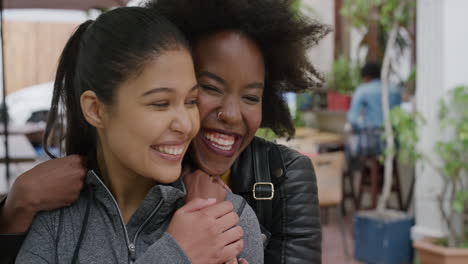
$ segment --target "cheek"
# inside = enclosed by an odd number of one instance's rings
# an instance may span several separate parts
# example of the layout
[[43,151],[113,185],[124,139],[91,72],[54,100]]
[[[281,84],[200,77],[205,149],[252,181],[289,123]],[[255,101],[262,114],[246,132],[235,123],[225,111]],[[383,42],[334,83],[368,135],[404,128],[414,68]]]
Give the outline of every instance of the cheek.
[[192,126],[192,132],[190,135],[191,139],[193,139],[196,135],[198,132],[200,128],[200,114],[198,108],[195,108],[194,110],[190,112],[190,118]]
[[150,145],[154,139],[163,133],[164,129],[167,129],[169,121],[165,115],[157,114],[139,106],[133,106],[124,111],[120,111],[120,115],[115,117],[111,121],[113,125],[112,128],[113,140],[118,142],[123,140],[123,143],[119,143],[117,144],[129,145],[129,148],[141,148],[143,143],[145,145]]
[[218,98],[214,96],[208,95],[202,92],[198,95],[198,99],[199,105],[198,103],[199,117],[202,123],[203,122],[210,112],[216,111],[216,110],[221,104],[221,100]]
[[108,131],[111,137],[112,143],[120,147],[119,151],[127,152],[131,152],[131,156],[139,156],[138,152],[154,143],[164,132],[168,128],[170,120],[166,114],[155,111],[150,107],[139,104],[138,102],[131,97],[125,99],[120,95],[115,103],[116,107],[109,119],[111,125]]
[[263,105],[259,104],[254,106],[254,107],[249,109],[249,111],[244,112],[244,118],[246,121],[248,129],[249,135],[251,137],[253,137],[260,126],[262,121],[262,106]]

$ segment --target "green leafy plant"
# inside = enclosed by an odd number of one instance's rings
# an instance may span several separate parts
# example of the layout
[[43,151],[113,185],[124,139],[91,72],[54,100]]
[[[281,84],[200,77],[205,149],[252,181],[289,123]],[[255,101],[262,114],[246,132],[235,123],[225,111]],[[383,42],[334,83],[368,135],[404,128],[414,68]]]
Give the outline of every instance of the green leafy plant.
[[391,112],[391,120],[392,126],[395,131],[396,139],[399,144],[398,149],[398,156],[399,160],[405,163],[410,164],[414,164],[421,159],[421,154],[417,150],[417,146],[419,139],[417,132],[417,125],[425,122],[421,115],[416,112],[412,113],[409,113],[399,107],[395,107]]
[[328,88],[343,94],[347,94],[352,93],[359,84],[360,80],[359,65],[353,63],[344,56],[340,56],[339,58],[334,61],[331,72],[328,76],[327,80],[327,84]]
[[[377,33],[376,45],[379,47],[373,47],[379,49],[374,52],[379,53],[379,58],[381,59],[386,48],[391,29],[394,23],[395,22],[409,34],[411,39],[415,38],[413,31],[408,29],[415,19],[415,11],[416,1],[406,1],[403,6],[402,10],[397,15],[396,11],[403,1],[401,0],[344,0],[342,9],[340,11],[343,16],[348,18],[352,27],[363,30],[364,35],[360,43],[360,48],[366,47],[371,50],[372,42],[370,35],[370,30],[371,25],[375,25]],[[397,31],[396,36],[395,43],[401,53],[409,44],[405,37],[403,36],[401,31]]]
[[[468,243],[468,150],[468,86],[459,86],[450,92],[448,100],[441,100],[440,105],[439,118],[442,128],[450,134],[450,139],[436,142],[436,151],[442,162],[439,172],[445,176],[444,179],[443,191],[439,198],[439,208],[449,231],[448,244],[451,247],[462,247]],[[455,229],[455,223],[457,216],[461,216],[464,222],[461,233]],[[445,196],[448,196],[452,206],[447,211],[444,207],[443,202]]]
[[[400,109],[394,109],[391,116],[393,126],[397,132],[397,138],[400,144],[399,153],[400,158],[414,164],[417,160],[422,160],[437,171],[443,178],[443,182],[442,191],[438,198],[438,203],[440,211],[449,233],[447,237],[442,244],[451,247],[464,247],[468,248],[468,106],[468,86],[459,86],[449,92],[448,97],[440,101],[439,116],[438,116],[441,127],[445,133],[443,138],[435,143],[435,150],[440,160],[441,161],[435,162],[421,151],[417,149],[417,144],[419,140],[417,136],[417,127],[421,119],[418,113],[409,113],[405,112]],[[456,224],[457,218],[461,218],[463,222],[461,232],[457,232]],[[445,201],[448,197],[451,206],[445,207]]]

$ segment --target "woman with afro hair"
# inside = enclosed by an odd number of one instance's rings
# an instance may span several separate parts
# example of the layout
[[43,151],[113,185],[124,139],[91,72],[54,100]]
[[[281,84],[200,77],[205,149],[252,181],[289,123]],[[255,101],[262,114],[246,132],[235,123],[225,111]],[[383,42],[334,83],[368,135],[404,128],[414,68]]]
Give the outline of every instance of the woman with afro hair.
[[234,193],[242,195],[254,209],[261,225],[265,251],[265,263],[321,263],[321,234],[316,179],[310,159],[291,149],[255,137],[256,130],[261,127],[270,128],[279,136],[293,137],[295,131],[289,110],[283,96],[285,92],[303,92],[320,86],[323,80],[308,59],[306,51],[329,32],[329,28],[297,14],[290,9],[291,1],[275,0],[158,0],[148,4],[177,25],[193,46],[195,69],[201,90],[199,95],[200,131],[192,143],[189,156],[193,169],[191,175],[184,175],[188,193],[187,200],[195,197],[223,199],[223,191],[213,183],[213,176],[220,176]]

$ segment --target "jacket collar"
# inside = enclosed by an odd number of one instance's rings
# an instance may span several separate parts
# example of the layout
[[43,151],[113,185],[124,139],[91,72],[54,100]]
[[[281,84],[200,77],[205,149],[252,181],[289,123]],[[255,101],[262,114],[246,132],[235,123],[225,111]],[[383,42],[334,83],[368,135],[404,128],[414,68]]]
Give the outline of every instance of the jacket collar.
[[[151,188],[135,212],[130,219],[126,226],[130,237],[133,237],[138,228],[149,218],[153,219],[152,221],[148,221],[145,225],[144,231],[150,233],[159,227],[167,218],[171,216],[174,211],[183,205],[183,197],[185,197],[186,191],[182,182],[180,179],[171,184],[158,184]],[[120,211],[113,195],[100,178],[97,171],[90,170],[87,175],[86,179],[86,183],[94,193],[94,201],[99,204],[105,207],[107,212],[115,217],[120,217]]]

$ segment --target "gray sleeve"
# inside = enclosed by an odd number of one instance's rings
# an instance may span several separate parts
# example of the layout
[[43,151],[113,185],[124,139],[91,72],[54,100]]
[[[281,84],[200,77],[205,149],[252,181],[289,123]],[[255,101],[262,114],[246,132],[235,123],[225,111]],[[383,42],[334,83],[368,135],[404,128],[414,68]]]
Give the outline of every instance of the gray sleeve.
[[191,264],[191,262],[184,252],[173,238],[169,233],[165,232],[162,237],[158,240],[146,250],[144,254],[138,258],[135,264],[155,263],[156,259],[158,264]]
[[55,225],[56,223],[55,212],[43,212],[36,216],[19,252],[15,262],[19,264],[46,264],[56,263],[56,230]]
[[263,264],[264,260],[263,243],[261,237],[261,233],[260,228],[256,214],[250,206],[246,204],[243,211],[240,214],[240,225],[244,231],[244,248],[239,257],[247,260],[249,264]]

